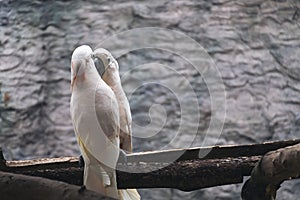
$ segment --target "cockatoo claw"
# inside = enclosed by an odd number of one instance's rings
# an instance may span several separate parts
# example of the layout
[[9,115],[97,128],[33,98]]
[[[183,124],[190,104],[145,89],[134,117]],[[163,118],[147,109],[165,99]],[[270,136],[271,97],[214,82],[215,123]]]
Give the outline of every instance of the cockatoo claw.
[[86,186],[84,185],[83,185],[79,188],[78,193],[81,193],[85,191],[86,190]]

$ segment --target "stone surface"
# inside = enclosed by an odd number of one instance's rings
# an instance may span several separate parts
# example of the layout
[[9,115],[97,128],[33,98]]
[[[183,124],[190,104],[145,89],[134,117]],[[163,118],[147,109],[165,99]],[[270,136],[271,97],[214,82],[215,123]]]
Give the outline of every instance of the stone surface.
[[[299,66],[300,44],[300,1],[234,1],[230,0],[198,1],[116,1],[19,1],[1,0],[0,5],[0,75],[2,102],[0,108],[0,144],[4,149],[7,159],[19,159],[78,155],[79,153],[69,114],[70,88],[70,56],[75,47],[81,44],[88,44],[94,49],[105,39],[120,32],[135,28],[152,27],[159,27],[181,32],[198,42],[208,53],[220,71],[225,86],[227,111],[224,127],[221,135],[213,132],[205,135],[213,115],[210,94],[204,77],[187,61],[178,55],[161,49],[138,49],[118,58],[124,87],[130,101],[134,123],[134,135],[147,138],[135,138],[133,142],[135,152],[141,151],[218,144],[256,143],[271,140],[300,138],[300,70]],[[146,199],[240,199],[241,184],[205,189],[187,193],[172,189],[162,189],[140,190],[141,196]],[[163,47],[172,47],[180,49],[197,59],[202,59],[196,52],[195,48],[179,38],[157,41]],[[291,181],[283,185],[278,194],[278,199],[297,199],[299,195],[299,181]],[[113,54],[117,54],[130,40],[116,39],[111,45]],[[147,38],[157,36],[159,32],[149,32],[133,39],[143,42]],[[183,115],[182,106],[187,113],[200,113],[200,121]],[[202,69],[204,70],[209,59],[203,56]],[[209,82],[210,86],[214,86],[214,82]],[[185,124],[180,124],[182,117]]]

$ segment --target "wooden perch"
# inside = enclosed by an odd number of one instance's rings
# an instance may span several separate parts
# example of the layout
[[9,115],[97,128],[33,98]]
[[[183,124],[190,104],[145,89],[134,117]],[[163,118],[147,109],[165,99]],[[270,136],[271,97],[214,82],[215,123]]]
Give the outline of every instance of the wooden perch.
[[[262,157],[258,156],[253,157],[235,158],[207,160],[192,160],[176,162],[169,165],[165,163],[133,163],[126,165],[118,165],[117,177],[118,187],[120,189],[131,188],[175,188],[186,191],[196,190],[202,188],[242,182],[243,174],[249,175],[256,162]],[[73,157],[59,158],[25,161],[8,161],[6,167],[2,167],[2,171],[6,171],[8,172],[42,177],[77,185],[82,185],[83,168],[79,167],[78,159]],[[161,167],[161,169],[149,172],[152,169],[156,169]]]
[[114,200],[108,197],[104,197],[92,191],[86,190],[80,190],[79,186],[72,185],[65,183],[51,180],[38,177],[26,176],[17,174],[13,174],[0,171],[0,192],[2,200],[25,200],[23,199],[38,200],[42,199],[45,200],[56,200],[60,199],[69,200]]
[[199,159],[215,159],[231,157],[231,158],[244,157],[263,155],[270,151],[271,151],[300,143],[300,139],[294,139],[296,140],[277,141],[267,142],[259,144],[234,145],[217,146],[205,147],[200,147],[185,149],[178,149],[170,150],[156,151],[137,153],[133,153],[127,156],[128,162],[174,162],[174,160],[179,161]]
[[243,180],[243,173],[248,174],[250,173],[251,169],[260,158],[260,156],[256,156],[248,158],[247,157],[235,158],[219,159],[201,160],[191,160],[175,162],[159,170],[148,172],[150,168],[156,169],[163,166],[163,164],[157,163],[151,163],[137,164],[129,167],[127,166],[122,166],[118,168],[123,170],[126,168],[132,172],[137,171],[142,173],[125,173],[121,171],[118,171],[118,187],[123,188],[176,188],[185,191],[189,191],[216,186],[237,183],[241,183]]
[[[184,150],[173,150],[158,152],[160,151],[141,153],[137,153],[128,155],[128,164],[118,165],[117,180],[119,189],[130,188],[176,188],[185,191],[189,191],[209,187],[242,182],[244,176],[249,176],[253,168],[263,155],[269,151],[299,143],[300,140],[290,140],[292,141],[271,142],[260,144],[248,145],[226,146],[199,148],[195,148]],[[46,159],[23,161],[8,161],[0,160],[0,170],[10,172],[43,177],[56,180],[63,181],[67,183],[78,185],[82,185],[82,179],[83,169],[79,167],[78,159],[74,157]],[[172,158],[175,152],[177,156],[179,152],[183,153],[178,161],[170,164],[166,162],[169,154]],[[207,156],[209,159],[198,158],[199,151],[203,151],[211,148],[211,152]]]
[[287,147],[272,151],[263,156],[261,160],[257,164],[253,170],[251,174],[251,179],[247,180],[242,189],[242,198],[245,200],[271,200],[276,198],[276,193],[280,186],[283,181],[299,177],[300,173],[300,144],[295,145]]

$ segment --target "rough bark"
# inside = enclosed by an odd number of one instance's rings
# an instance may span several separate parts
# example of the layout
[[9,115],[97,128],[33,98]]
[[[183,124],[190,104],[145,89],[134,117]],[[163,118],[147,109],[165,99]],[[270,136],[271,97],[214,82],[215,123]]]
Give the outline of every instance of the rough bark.
[[[262,157],[259,156],[255,156],[251,157],[247,157],[203,160],[190,160],[182,161],[170,164],[164,163],[142,163],[144,162],[118,165],[117,178],[119,189],[130,188],[176,188],[185,191],[189,191],[203,188],[236,183],[242,183],[244,175],[250,175],[251,170],[255,165],[257,161]],[[72,157],[67,158],[43,159],[41,163],[39,160],[7,162],[7,166],[1,168],[1,170],[8,172],[42,177],[77,185],[82,185],[83,168],[79,167],[78,159]]]
[[[208,187],[237,183],[242,183],[244,176],[249,176],[256,163],[261,159],[261,155],[272,149],[275,150],[284,146],[290,146],[300,141],[298,140],[293,140],[289,141],[272,142],[261,144],[211,147],[203,148],[195,148],[183,150],[158,151],[152,152],[131,154],[127,156],[129,162],[117,165],[117,180],[119,189],[132,188],[174,188],[186,191],[190,191]],[[54,158],[39,159],[35,160],[15,161],[5,161],[1,154],[0,163],[0,170],[8,172],[42,177],[65,182],[71,184],[78,185],[82,185],[83,168],[79,164],[78,158],[74,157]],[[183,156],[179,158],[176,162],[168,163],[166,158],[163,163],[163,158],[173,157],[175,153],[181,152]],[[211,150],[206,159],[197,157],[200,151]]]
[[242,198],[245,200],[271,200],[276,198],[276,192],[280,187],[281,183],[292,178],[297,178],[300,174],[300,144],[295,145],[273,151],[272,151],[263,156],[261,160],[257,164],[254,168],[251,174],[251,178],[244,184],[242,191]]
[[[251,169],[260,158],[258,155],[253,157],[247,157],[220,159],[198,160],[190,160],[175,162],[164,168],[154,171],[148,172],[149,170],[164,166],[162,163],[151,163],[137,164],[134,166],[130,166],[130,170],[133,172],[141,172],[139,173],[125,173],[121,171],[118,171],[118,187],[123,188],[174,188],[186,191],[190,191],[210,187],[243,182],[244,173],[249,175]],[[124,165],[120,167],[123,170],[129,166]]]
[[296,140],[276,141],[268,142],[257,144],[235,145],[214,146],[208,147],[200,147],[185,149],[180,149],[159,151],[155,151],[138,153],[134,153],[127,156],[128,162],[169,162],[189,160],[196,159],[214,159],[230,157],[233,158],[248,156],[246,157],[253,156],[263,155],[270,151],[300,143],[300,139],[294,139]]
[[[127,156],[128,164],[119,164],[117,174],[118,188],[176,188],[181,190],[188,191],[209,187],[235,183],[241,183],[243,176],[248,176],[258,160],[267,152],[273,150],[299,143],[300,140],[290,140],[288,141],[281,141],[258,144],[222,146],[161,151],[148,152],[131,154]],[[79,167],[78,158],[74,157],[66,157],[64,158],[59,158],[19,161],[11,161],[5,162],[3,157],[1,160],[0,169],[5,171],[43,177],[58,180],[77,185],[82,185],[83,168]],[[203,159],[201,156],[204,151],[208,154]],[[169,159],[176,157],[177,162],[173,162]]]
[[104,197],[94,192],[85,189],[81,190],[79,186],[77,186],[61,182],[51,180],[43,178],[37,177],[28,176],[3,172],[0,171],[0,188],[1,200],[25,200],[23,199],[38,200],[42,199],[45,200],[56,200],[60,199],[69,200],[114,200],[108,197]]

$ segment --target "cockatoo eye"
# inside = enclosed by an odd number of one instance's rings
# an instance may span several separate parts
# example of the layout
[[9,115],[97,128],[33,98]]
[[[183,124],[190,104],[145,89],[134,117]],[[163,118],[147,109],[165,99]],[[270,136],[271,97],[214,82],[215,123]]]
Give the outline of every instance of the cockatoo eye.
[[108,63],[112,62],[111,61],[111,58],[109,57],[107,57]]

